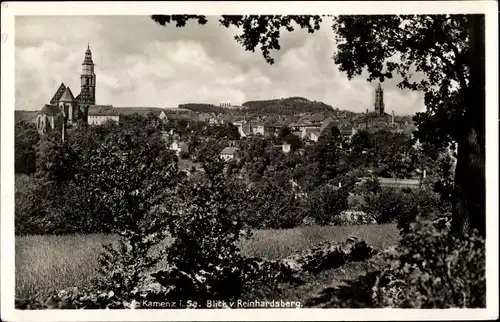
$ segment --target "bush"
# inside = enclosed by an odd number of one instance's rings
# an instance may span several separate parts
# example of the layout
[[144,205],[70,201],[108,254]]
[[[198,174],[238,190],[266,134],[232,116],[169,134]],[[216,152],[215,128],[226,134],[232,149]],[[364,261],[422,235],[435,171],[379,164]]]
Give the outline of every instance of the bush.
[[301,200],[295,197],[290,187],[276,184],[271,178],[266,177],[251,188],[247,193],[246,205],[248,205],[244,212],[243,217],[246,225],[252,228],[263,228],[280,229],[293,228],[298,226],[303,222],[305,215]]
[[15,190],[15,233],[19,235],[34,234],[39,234],[46,230],[44,221],[47,217],[47,205],[48,201],[46,197],[48,183],[45,180],[25,175],[16,177]]
[[397,222],[399,229],[404,233],[408,232],[410,223],[414,222],[417,216],[428,216],[434,213],[439,213],[443,210],[439,206],[439,198],[436,194],[424,189],[405,191],[400,191],[390,188],[380,188],[378,193],[368,193],[365,197],[365,204],[361,207],[363,211],[370,215],[380,224]]
[[79,185],[72,182],[64,182],[58,183],[50,181],[43,177],[38,177],[22,175],[16,178],[15,205],[15,234],[20,235],[61,234],[76,233],[88,233],[109,232],[109,229],[104,225],[99,213],[95,211],[94,205],[87,198],[88,192],[85,186]]
[[344,189],[343,189],[328,185],[323,185],[311,192],[306,202],[306,206],[308,215],[321,225],[327,225],[335,223],[338,223],[339,216],[343,211],[347,209],[348,203],[348,192]]
[[180,151],[179,157],[180,159],[184,159],[185,160],[190,158],[190,156],[188,152],[182,151],[181,153]]
[[421,308],[484,308],[486,304],[485,255],[485,241],[475,232],[468,236],[461,238],[449,234],[449,221],[447,217],[431,220],[422,220],[413,225],[408,233],[403,236],[396,254],[378,278],[373,289],[373,302],[380,307]]

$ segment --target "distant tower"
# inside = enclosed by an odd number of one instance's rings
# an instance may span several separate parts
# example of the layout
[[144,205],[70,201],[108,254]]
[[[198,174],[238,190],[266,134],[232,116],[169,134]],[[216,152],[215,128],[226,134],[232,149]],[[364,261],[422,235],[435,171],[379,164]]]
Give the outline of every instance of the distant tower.
[[375,105],[375,112],[380,115],[384,115],[384,110],[385,106],[384,105],[383,94],[383,90],[380,83],[379,83],[377,88],[375,92],[375,102],[374,107]]
[[394,110],[392,110],[391,120],[391,124],[394,124],[395,122],[395,117]]
[[92,58],[92,53],[88,44],[88,47],[86,51],[84,60],[82,64],[81,85],[81,92],[78,98],[79,109],[86,120],[89,105],[95,105],[96,101],[95,97],[96,81],[96,76],[94,70],[94,64]]

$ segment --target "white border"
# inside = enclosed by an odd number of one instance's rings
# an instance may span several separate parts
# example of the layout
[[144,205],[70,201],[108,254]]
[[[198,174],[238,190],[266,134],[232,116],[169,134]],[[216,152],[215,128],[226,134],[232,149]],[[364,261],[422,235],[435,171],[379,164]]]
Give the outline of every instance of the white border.
[[[215,320],[292,320],[404,320],[493,319],[498,318],[498,130],[498,5],[496,1],[417,1],[329,2],[160,2],[34,2],[2,3],[1,17],[2,33],[8,35],[1,51],[1,127],[1,253],[2,257],[1,264],[1,319],[8,321],[89,321],[93,320],[124,321],[198,320],[202,321]],[[153,13],[221,15],[220,14],[387,14],[486,13],[486,85],[486,123],[487,215],[487,309],[412,310],[388,309],[309,309],[197,310],[134,310],[64,311],[60,310],[28,311],[14,310],[14,206],[14,101],[15,94],[14,83],[14,16],[19,15],[149,15]]]

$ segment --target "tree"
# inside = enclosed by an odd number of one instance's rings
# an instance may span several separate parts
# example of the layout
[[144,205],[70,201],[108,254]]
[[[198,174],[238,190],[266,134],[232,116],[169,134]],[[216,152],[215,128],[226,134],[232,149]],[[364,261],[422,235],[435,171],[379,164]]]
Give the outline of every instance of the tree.
[[243,269],[243,258],[236,243],[245,235],[238,209],[234,208],[233,184],[229,183],[223,173],[224,163],[216,158],[206,160],[204,166],[206,177],[190,179],[180,187],[179,197],[173,208],[173,212],[168,223],[168,228],[173,240],[172,244],[168,246],[166,258],[169,264],[169,269],[155,274],[157,281],[171,291],[161,297],[172,300],[195,301],[201,307],[205,307],[207,300],[233,300],[240,297],[244,287],[247,282]]
[[81,198],[86,198],[89,204],[94,204],[94,212],[98,214],[100,222],[121,237],[118,246],[111,244],[105,247],[105,251],[100,255],[101,273],[95,284],[102,290],[112,290],[116,294],[125,298],[129,297],[134,288],[138,286],[147,273],[162,257],[162,251],[151,254],[150,249],[165,237],[164,233],[167,221],[172,210],[172,205],[179,180],[179,173],[175,155],[164,147],[159,136],[149,134],[141,128],[137,127],[111,133],[99,147],[91,151],[85,161],[86,163],[76,178],[76,182],[87,193]]
[[36,130],[34,124],[24,121],[16,122],[15,129],[15,173],[33,174],[36,170],[36,153],[35,148],[39,140],[39,135]]
[[339,189],[336,187],[329,185],[323,185],[313,190],[308,198],[308,212],[310,217],[315,219],[318,224],[327,225],[335,223],[342,211],[346,210],[348,205],[348,193],[346,189]]
[[[477,228],[483,236],[485,232],[485,79],[484,15],[392,15],[374,16],[345,16],[333,17],[332,29],[336,36],[337,48],[333,62],[351,78],[367,70],[369,82],[378,78],[381,82],[398,74],[402,79],[398,85],[406,89],[424,91],[427,111],[414,117],[419,129],[415,135],[422,141],[432,141],[439,145],[453,141],[458,142],[459,152],[455,180],[456,199],[453,209],[453,232],[465,235],[472,228]],[[281,27],[290,32],[294,30],[292,22],[312,33],[320,28],[321,16],[293,16],[240,15],[236,16],[223,16],[218,20],[223,27],[235,26],[244,30],[234,38],[247,50],[254,51],[258,45],[267,62],[274,63],[269,51],[281,49],[279,42]],[[174,21],[177,27],[183,27],[189,19],[196,19],[201,25],[206,23],[206,17],[197,15],[153,15],[152,19],[163,26]],[[418,80],[412,77],[417,71],[426,76]]]
[[[459,147],[458,161],[455,179],[455,186],[457,198],[453,210],[453,230],[462,235],[466,233],[472,228],[477,228],[484,236],[485,228],[484,118],[485,104],[484,92],[484,15],[434,15],[432,16],[344,16],[336,18],[333,28],[337,35],[338,49],[334,59],[342,71],[347,72],[349,78],[362,73],[366,67],[369,75],[369,80],[390,78],[397,73],[402,79],[397,86],[401,88],[424,91],[427,112],[419,114],[414,118],[419,127],[415,135],[421,140],[443,145],[452,141],[457,142]],[[420,80],[414,80],[411,76],[416,70],[427,76]],[[400,59],[396,61],[390,59],[396,55]]]

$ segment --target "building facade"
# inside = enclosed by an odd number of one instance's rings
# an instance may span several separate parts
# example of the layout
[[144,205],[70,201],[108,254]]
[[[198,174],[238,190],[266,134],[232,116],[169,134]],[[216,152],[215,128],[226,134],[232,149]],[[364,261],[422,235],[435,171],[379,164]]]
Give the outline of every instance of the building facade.
[[110,105],[92,105],[88,110],[88,114],[87,121],[89,125],[100,125],[105,123],[111,120],[118,124],[119,122],[119,113]]

